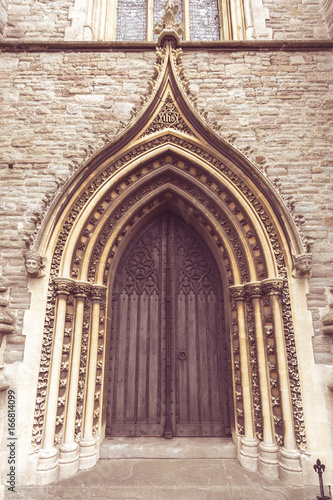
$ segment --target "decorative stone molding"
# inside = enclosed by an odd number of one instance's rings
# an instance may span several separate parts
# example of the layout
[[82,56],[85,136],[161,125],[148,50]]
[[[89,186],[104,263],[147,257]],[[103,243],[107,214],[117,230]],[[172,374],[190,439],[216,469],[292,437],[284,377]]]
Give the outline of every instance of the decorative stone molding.
[[158,43],[160,46],[162,41],[165,36],[170,35],[176,38],[178,44],[180,40],[179,37],[184,34],[184,29],[181,23],[178,22],[175,18],[179,8],[179,3],[171,0],[166,0],[164,6],[165,12],[161,20],[155,25],[153,30],[155,34],[159,35]]
[[66,278],[57,277],[55,278],[54,279],[54,285],[55,293],[58,295],[68,295],[74,292],[75,288],[74,281],[70,279]]
[[188,126],[178,110],[171,96],[169,94],[165,100],[164,104],[159,113],[150,126],[146,130],[143,135],[143,137],[149,135],[166,128],[170,128],[181,131],[189,135],[193,136],[193,133]]
[[92,300],[97,301],[104,301],[106,297],[106,295],[107,287],[103,285],[92,285],[91,292],[91,296]]
[[295,278],[310,278],[311,276],[312,262],[312,254],[304,253],[305,254],[301,254],[294,257],[294,267],[292,275]]
[[[322,328],[323,334],[328,335],[333,335],[333,300],[329,305],[330,310],[327,314],[323,316],[322,321]],[[333,289],[331,289],[331,294],[333,291]]]
[[329,390],[333,391],[333,371],[332,369],[330,376],[329,375],[327,386]]
[[246,284],[245,288],[247,296],[251,298],[261,298],[263,293],[262,289],[261,282],[252,282],[254,283],[250,283]]
[[247,300],[246,299],[246,291],[243,285],[233,285],[229,287],[230,294],[233,300],[238,301],[238,300],[243,301]]
[[[6,335],[14,333],[15,327],[13,326],[14,320],[11,316],[6,310],[9,303],[9,301],[3,297],[0,297],[0,391],[8,389],[10,385],[10,381],[5,372],[5,366],[3,360],[4,340]],[[0,283],[0,294],[3,295],[8,289],[8,287]]]
[[[9,303],[10,302],[6,299],[0,296],[0,335],[14,333],[15,329],[13,325],[14,321],[14,320],[6,310]],[[4,294],[7,290],[9,288],[5,286],[0,284],[0,293]]]
[[45,267],[44,262],[43,264],[43,259],[37,252],[33,251],[29,251],[24,254],[25,264],[27,272],[29,278],[43,278],[46,274],[42,271]]
[[281,296],[283,292],[283,280],[280,278],[270,278],[272,279],[267,279],[262,282],[262,285],[263,293],[267,295],[276,295]]

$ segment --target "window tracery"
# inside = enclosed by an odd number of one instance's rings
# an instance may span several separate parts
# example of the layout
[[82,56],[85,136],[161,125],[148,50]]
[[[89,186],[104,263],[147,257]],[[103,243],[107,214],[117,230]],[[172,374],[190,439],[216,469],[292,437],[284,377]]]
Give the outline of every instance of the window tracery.
[[[153,33],[153,26],[163,17],[165,0],[89,0],[88,16],[86,27],[91,28],[91,39],[96,40],[141,41],[154,41],[157,37]],[[183,39],[187,41],[237,40],[246,38],[246,17],[244,4],[252,0],[180,0],[177,15],[177,20],[183,23],[185,31]]]
[[[76,0],[69,16],[72,20],[72,25],[66,29],[65,40],[110,41],[157,41],[158,36],[154,34],[154,26],[163,18],[165,0]],[[178,0],[178,10],[176,14],[176,20],[183,25],[184,29],[183,41],[198,41],[268,39],[272,39],[272,30],[266,27],[266,21],[269,17],[267,8],[263,7],[263,0]]]

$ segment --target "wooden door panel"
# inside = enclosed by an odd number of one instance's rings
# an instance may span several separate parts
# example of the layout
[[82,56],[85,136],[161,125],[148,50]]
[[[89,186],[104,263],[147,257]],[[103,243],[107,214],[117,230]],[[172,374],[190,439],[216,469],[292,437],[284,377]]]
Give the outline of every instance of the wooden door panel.
[[[179,219],[174,219],[174,232],[173,265],[175,276],[174,291],[176,295],[174,317],[174,336],[176,340],[178,356],[175,356],[176,386],[176,406],[175,435],[190,436],[219,436],[224,435],[226,426],[223,409],[224,403],[223,385],[220,377],[221,371],[222,355],[220,347],[220,338],[225,335],[223,325],[218,322],[219,308],[223,308],[223,296],[219,273],[214,258],[205,243]],[[180,356],[181,351],[187,354]]]
[[137,436],[146,435],[163,435],[166,427],[166,437],[177,436],[223,436],[229,426],[228,416],[226,340],[223,324],[223,296],[219,272],[211,252],[198,235],[176,216],[169,213],[160,216],[139,232],[124,254],[118,266],[113,292],[112,325],[112,337],[111,341],[107,433],[113,435]]
[[110,359],[107,433],[111,435],[126,436],[161,435],[164,429],[163,414],[163,403],[161,397],[164,374],[162,362],[161,317],[162,303],[160,289],[162,264],[161,259],[162,236],[160,220],[141,231],[135,241],[129,246],[119,264],[116,275],[113,293],[113,311],[112,326],[111,352]]

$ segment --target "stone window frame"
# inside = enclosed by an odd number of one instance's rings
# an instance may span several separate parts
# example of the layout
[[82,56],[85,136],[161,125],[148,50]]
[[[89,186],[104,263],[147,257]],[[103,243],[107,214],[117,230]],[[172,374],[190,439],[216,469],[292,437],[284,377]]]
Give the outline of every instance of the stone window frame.
[[[65,41],[116,41],[117,4],[119,0],[75,0],[74,5],[69,12],[69,17],[72,21],[71,27],[66,28]],[[266,21],[269,17],[268,9],[263,6],[263,0],[218,0],[220,19],[226,20],[220,24],[220,41],[267,39],[272,39],[272,30],[266,27]],[[184,41],[191,41],[190,34],[190,0],[180,0],[182,3],[184,19]],[[153,10],[154,0],[147,0],[147,34],[146,41],[154,42],[153,27],[154,23]]]

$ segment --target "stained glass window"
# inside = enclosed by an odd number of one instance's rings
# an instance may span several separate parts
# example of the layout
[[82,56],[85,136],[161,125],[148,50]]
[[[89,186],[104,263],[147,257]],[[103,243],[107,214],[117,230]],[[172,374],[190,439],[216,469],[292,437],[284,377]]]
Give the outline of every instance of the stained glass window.
[[[245,13],[243,0],[178,0],[179,7],[176,16],[176,20],[183,24],[185,32],[182,39],[196,41],[213,41],[222,39],[227,40],[233,39],[238,40],[245,38]],[[165,12],[164,5],[166,0],[110,0],[117,9],[116,41],[134,41],[157,40],[158,36],[153,34],[153,28],[162,18]]]
[[219,16],[218,0],[190,0],[190,24],[191,40],[211,41],[220,39]]
[[121,41],[142,41],[146,40],[147,12],[147,4],[146,0],[118,0],[117,19],[116,40]]

